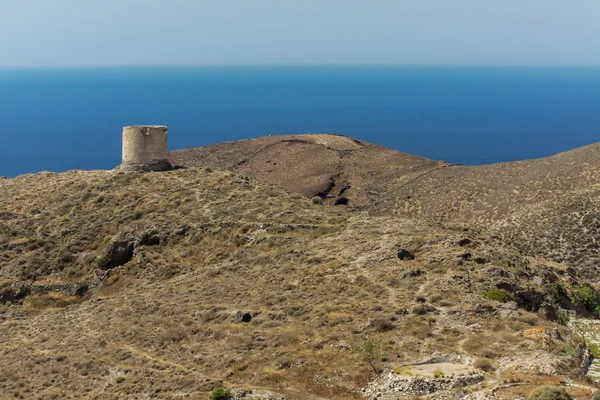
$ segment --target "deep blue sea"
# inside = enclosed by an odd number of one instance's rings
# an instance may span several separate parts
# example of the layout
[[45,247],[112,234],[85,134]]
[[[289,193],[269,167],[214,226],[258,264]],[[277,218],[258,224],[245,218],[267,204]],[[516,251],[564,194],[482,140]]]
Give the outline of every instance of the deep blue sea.
[[177,149],[261,136],[296,133],[339,133],[429,158],[471,165],[541,157],[600,141],[600,68],[510,67],[266,67],[156,67],[32,69],[0,69],[0,175],[10,176],[43,170],[60,171],[71,169],[110,169],[120,163],[121,132],[123,126],[137,124],[168,124],[170,148]]

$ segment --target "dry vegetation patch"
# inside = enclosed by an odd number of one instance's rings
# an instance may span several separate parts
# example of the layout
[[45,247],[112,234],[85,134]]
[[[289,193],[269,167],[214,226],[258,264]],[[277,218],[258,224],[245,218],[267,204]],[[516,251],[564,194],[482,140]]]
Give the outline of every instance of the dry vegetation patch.
[[[560,282],[573,309],[585,307],[572,282],[585,283],[577,274],[524,256],[483,233],[403,217],[373,216],[350,208],[325,206],[233,173],[191,168],[153,174],[128,174],[102,171],[28,175],[2,182],[0,228],[0,324],[1,342],[0,392],[23,398],[105,398],[176,397],[203,398],[219,387],[263,388],[301,398],[361,398],[361,390],[378,372],[453,352],[479,357],[478,369],[501,368],[503,359],[517,352],[523,356],[546,353],[559,375],[575,368],[577,355],[560,350],[567,345],[576,348],[566,330],[546,344],[519,333],[525,329],[558,327],[540,314],[544,307],[555,307],[558,300],[549,287]],[[485,295],[494,288],[506,291],[514,302],[504,303]],[[413,257],[398,257],[403,250]]]

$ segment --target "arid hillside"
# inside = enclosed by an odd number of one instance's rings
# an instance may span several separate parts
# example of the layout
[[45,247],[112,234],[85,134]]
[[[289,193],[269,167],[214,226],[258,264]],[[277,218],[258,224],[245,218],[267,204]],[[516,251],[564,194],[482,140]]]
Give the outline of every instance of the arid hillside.
[[211,146],[175,151],[171,153],[171,159],[177,165],[189,167],[207,167],[223,170],[229,170],[249,176],[263,183],[274,184],[293,193],[299,193],[306,197],[321,196],[329,205],[342,198],[351,199],[351,205],[356,207],[367,206],[379,195],[388,191],[391,184],[404,184],[429,171],[447,166],[447,164],[400,152],[344,136],[320,134],[279,136],[225,143]]
[[[588,354],[582,338],[571,333],[565,308],[586,316],[597,311],[597,293],[576,270],[560,264],[523,255],[482,231],[453,223],[440,223],[388,213],[372,214],[360,209],[322,204],[235,172],[196,167],[159,173],[126,173],[115,171],[73,171],[61,174],[43,173],[0,181],[0,398],[45,399],[82,398],[93,399],[122,398],[207,399],[217,387],[231,388],[236,398],[289,399],[358,399],[379,392],[382,398],[476,399],[494,392],[497,399],[513,399],[541,385],[564,383],[573,396],[586,399],[595,389],[584,377]],[[366,144],[364,159],[371,166],[338,176],[329,169],[317,176],[333,176],[360,190],[384,191],[388,184],[367,179],[369,173],[379,173],[394,181],[415,179],[421,173],[455,168],[386,150],[377,161],[375,149]],[[342,165],[354,156],[341,156],[337,149],[331,159]],[[394,169],[406,174],[392,179]]]
[[259,181],[277,185],[289,191],[307,196],[320,195],[326,198],[326,203],[335,203],[342,196],[355,209],[367,210],[374,215],[394,215],[440,222],[464,223],[468,226],[481,228],[528,255],[545,258],[560,263],[564,262],[578,269],[592,280],[600,278],[600,143],[546,158],[474,167],[447,164],[413,156],[342,136],[328,135],[296,135],[262,138],[173,152],[172,159],[179,165],[208,167],[235,170],[253,177]]

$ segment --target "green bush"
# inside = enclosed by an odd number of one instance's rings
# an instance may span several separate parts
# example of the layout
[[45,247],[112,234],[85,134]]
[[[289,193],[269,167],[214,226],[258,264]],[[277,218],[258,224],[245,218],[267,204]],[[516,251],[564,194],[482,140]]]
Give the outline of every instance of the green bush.
[[593,357],[597,359],[600,358],[600,349],[598,345],[598,344],[587,341],[586,342],[586,343]]
[[555,387],[543,387],[532,392],[528,400],[574,400],[564,389]]
[[99,269],[104,269],[105,267],[108,263],[109,262],[107,257],[104,255],[98,255],[94,260],[93,264],[94,268]]
[[588,285],[582,286],[573,285],[573,289],[579,294],[584,305],[588,311],[593,312],[598,312],[598,304],[596,300],[597,294],[594,288]]
[[213,391],[211,396],[211,400],[227,400],[231,398],[231,393],[229,389],[222,388],[218,388]]
[[514,299],[512,295],[503,289],[493,288],[486,292],[486,297],[491,300],[496,301],[502,302],[507,303],[505,302],[513,301]]
[[565,326],[569,324],[570,318],[569,314],[561,310],[558,310],[557,314],[557,318],[556,322],[561,325]]
[[600,393],[597,393],[593,398],[593,400],[600,400]]
[[548,292],[551,296],[556,302],[557,303],[561,305],[565,303],[569,300],[569,296],[567,291],[566,290],[562,285],[558,283],[554,283],[548,288]]
[[370,338],[366,336],[361,336],[361,340],[352,346],[353,353],[357,355],[365,361],[373,370],[377,375],[380,369],[378,363],[384,356],[385,349],[386,347],[384,343],[377,342]]

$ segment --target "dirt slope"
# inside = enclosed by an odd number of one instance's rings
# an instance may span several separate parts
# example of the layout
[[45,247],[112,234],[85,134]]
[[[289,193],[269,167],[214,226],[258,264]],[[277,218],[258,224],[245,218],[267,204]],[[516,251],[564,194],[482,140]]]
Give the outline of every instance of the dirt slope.
[[442,221],[461,221],[473,226],[484,227],[491,233],[530,255],[541,256],[557,262],[564,262],[577,267],[594,279],[600,279],[600,149],[600,144],[595,144],[546,158],[476,167],[454,166],[450,168],[440,169],[418,178],[405,185],[395,185],[381,204],[375,207],[378,212],[394,209],[397,215],[423,216],[431,220]]
[[[467,360],[486,358],[499,373],[489,375],[480,390],[488,390],[518,372],[523,377],[543,373],[564,377],[577,373],[580,354],[579,344],[565,328],[553,322],[558,306],[572,308],[585,315],[585,306],[574,285],[584,283],[576,273],[561,266],[532,259],[505,248],[485,234],[403,217],[373,216],[347,208],[316,205],[304,197],[227,172],[191,168],[162,173],[138,174],[99,171],[28,175],[0,181],[0,336],[0,398],[170,398],[204,399],[217,386],[245,389],[264,388],[297,399],[362,398],[361,389],[376,376],[370,363],[389,372],[404,365],[455,353]],[[502,288],[515,304],[489,299],[488,290]],[[365,339],[382,351],[374,358],[359,349]],[[547,340],[543,332],[561,332]]]
[[469,226],[483,228],[529,255],[546,258],[555,262],[565,262],[580,269],[593,279],[600,279],[600,208],[600,143],[542,159],[472,167],[446,164],[417,157],[346,137],[331,135],[295,135],[248,140],[174,152],[171,157],[177,164],[235,170],[253,177],[259,181],[277,185],[285,189],[308,197],[318,194],[328,194],[328,202],[333,203],[340,197],[348,198],[351,206],[379,215],[398,215],[438,222],[464,223]]
[[249,176],[263,183],[275,184],[291,192],[299,193],[307,197],[320,196],[332,203],[340,197],[349,198],[353,206],[366,206],[380,193],[388,191],[391,184],[403,184],[428,171],[446,166],[444,162],[438,162],[396,151],[344,136],[319,134],[278,136],[232,142],[210,146],[171,152],[171,159],[175,164],[190,167],[207,167],[224,170],[229,170]]

